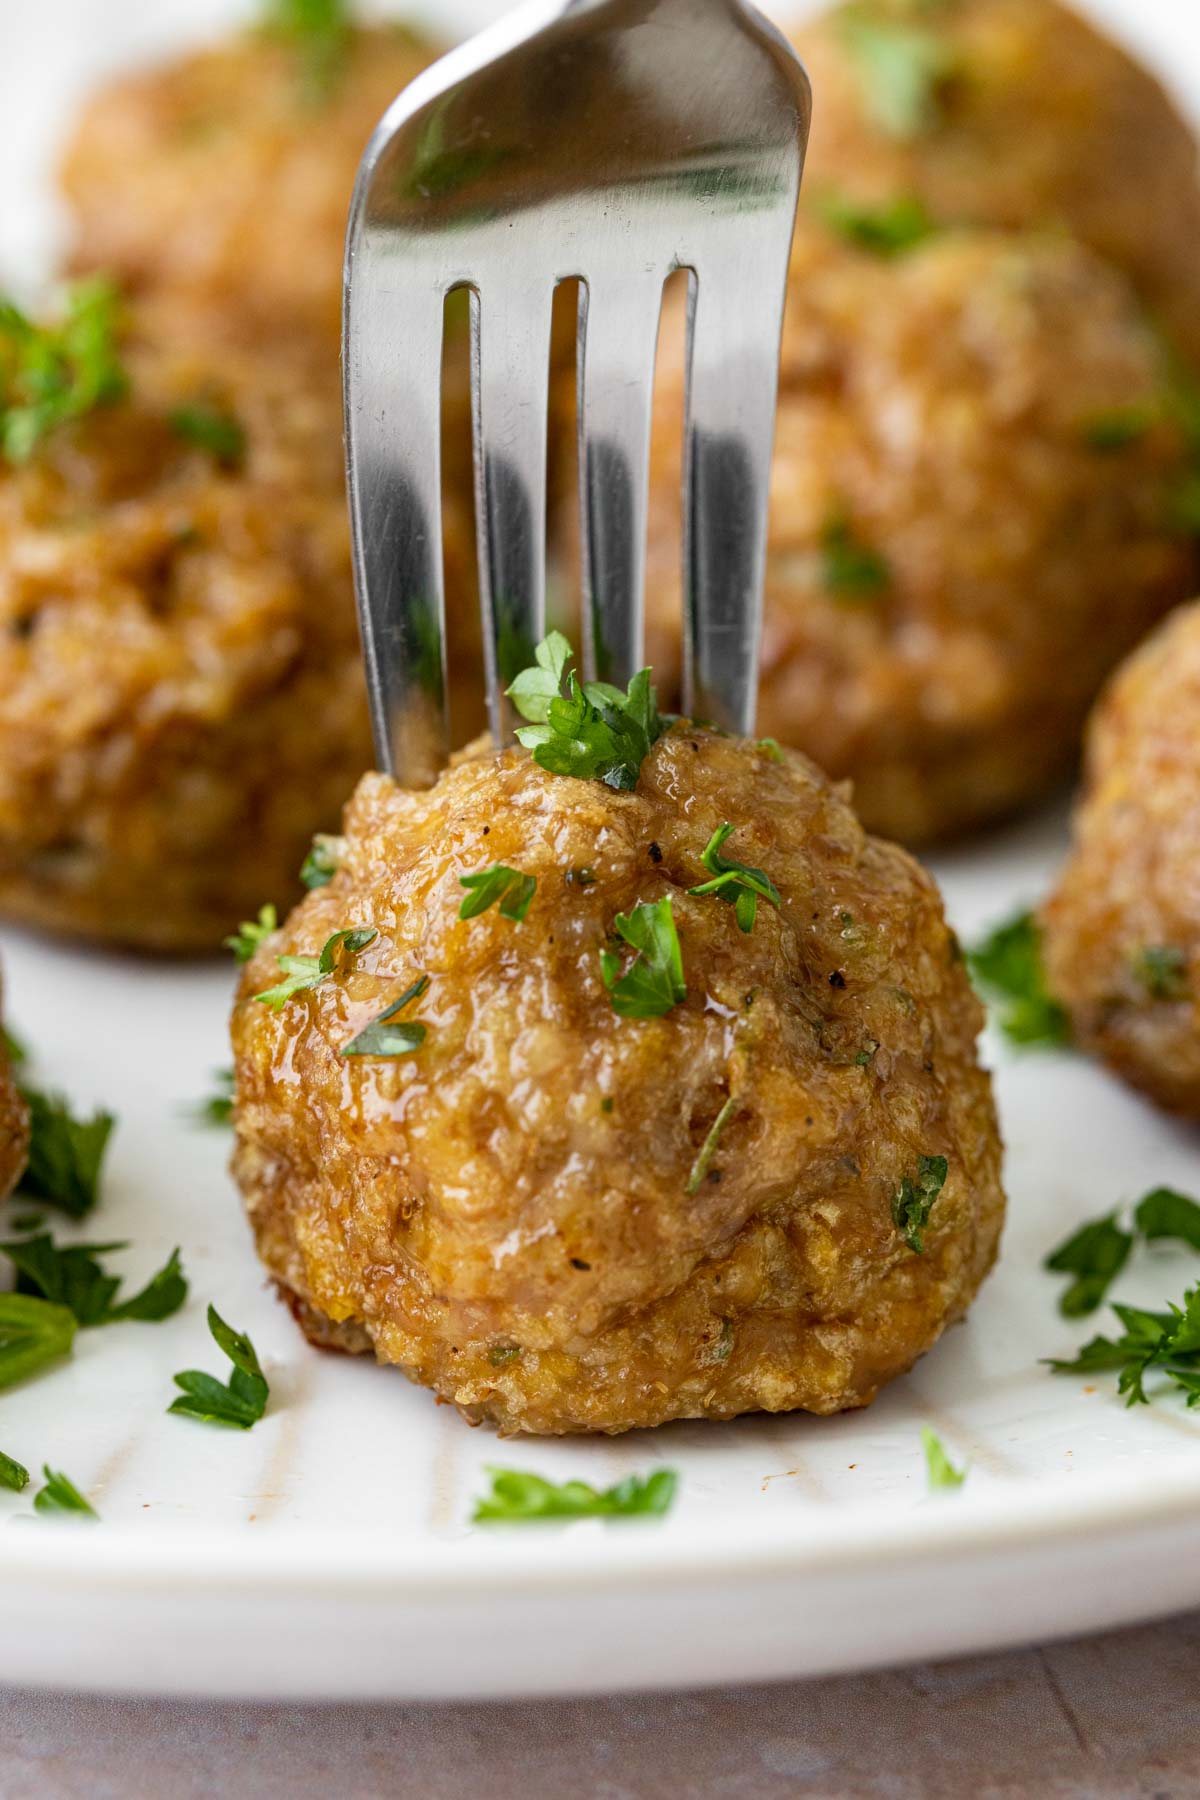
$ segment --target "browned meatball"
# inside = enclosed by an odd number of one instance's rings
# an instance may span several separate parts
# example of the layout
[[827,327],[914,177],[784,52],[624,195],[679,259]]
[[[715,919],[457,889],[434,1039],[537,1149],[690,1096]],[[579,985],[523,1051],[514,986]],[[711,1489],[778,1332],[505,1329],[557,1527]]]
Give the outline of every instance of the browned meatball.
[[817,96],[805,180],[810,198],[831,191],[870,204],[916,197],[937,221],[1011,227],[1062,227],[1123,268],[1190,357],[1200,364],[1200,188],[1195,141],[1157,81],[1111,40],[1055,0],[940,0],[933,7],[908,0],[848,0],[803,27],[797,38]]
[[0,1202],[12,1193],[25,1169],[29,1145],[30,1129],[29,1107],[17,1083],[9,1050],[4,1038],[0,1033]]
[[[543,771],[522,749],[477,751],[420,793],[368,775],[348,808],[342,865],[330,885],[310,895],[248,966],[232,1022],[237,1078],[235,1167],[262,1257],[314,1341],[373,1352],[456,1406],[509,1432],[620,1431],[673,1419],[804,1408],[823,1414],[867,1403],[962,1315],[994,1259],[1003,1215],[999,1142],[988,1078],[975,1061],[980,1018],[933,882],[903,851],[867,837],[840,793],[808,762],[682,722],[656,742],[631,793]],[[686,996],[659,1017],[618,1016],[600,963],[607,949],[627,976],[633,952],[613,938],[617,915],[668,902],[677,931]],[[726,854],[762,869],[779,890],[746,931],[720,895],[688,892],[711,876],[700,855],[723,821],[736,826]],[[276,955],[317,953],[333,933],[353,926],[379,935],[277,1013],[253,997],[279,978]],[[523,923],[492,910],[460,920],[461,877],[498,861],[537,880]],[[424,979],[401,1016],[426,1028],[414,1053],[393,1058],[341,1054],[369,1021]],[[949,1167],[917,1253],[895,1219],[941,1156]]]
[[76,215],[75,265],[112,271],[134,287],[173,290],[261,333],[313,329],[335,338],[340,326],[342,257],[348,207],[357,167],[369,135],[392,100],[437,52],[405,28],[354,29],[332,50],[263,29],[108,84],[85,109],[63,161],[63,184]]
[[1076,1039],[1167,1108],[1200,1118],[1200,603],[1181,608],[1123,666],[1103,696],[1089,726],[1085,788],[1075,818],[1073,851],[1042,916],[1048,985],[1067,1009]]
[[[1163,358],[1123,277],[1072,242],[974,232],[943,235],[890,262],[851,249],[811,227],[797,236],[785,326],[766,591],[759,729],[804,749],[834,776],[852,778],[859,812],[869,827],[914,843],[982,824],[1036,798],[1072,766],[1086,709],[1106,673],[1151,623],[1192,588],[1195,548],[1174,515],[1188,460],[1185,434],[1159,404]],[[658,432],[652,492],[650,639],[656,668],[678,666],[678,433]],[[678,349],[683,312],[670,311],[667,338]]]

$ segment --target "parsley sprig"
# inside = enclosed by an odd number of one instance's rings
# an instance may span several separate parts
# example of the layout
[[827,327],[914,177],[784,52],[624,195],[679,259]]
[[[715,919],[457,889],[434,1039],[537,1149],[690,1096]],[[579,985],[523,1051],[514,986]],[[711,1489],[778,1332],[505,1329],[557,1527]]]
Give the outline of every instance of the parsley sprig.
[[1158,1187],[1148,1192],[1137,1204],[1128,1225],[1122,1224],[1119,1209],[1084,1224],[1044,1259],[1046,1270],[1075,1277],[1061,1295],[1058,1308],[1065,1317],[1082,1317],[1099,1307],[1116,1277],[1121,1273],[1139,1240],[1146,1242],[1175,1240],[1200,1253],[1200,1203],[1169,1187]]
[[735,830],[733,823],[725,822],[714,831],[701,857],[701,862],[712,873],[713,879],[688,890],[694,896],[713,894],[734,905],[738,927],[747,934],[753,930],[756,919],[758,900],[761,896],[777,908],[781,905],[781,897],[771,878],[762,870],[721,855],[722,847]]
[[663,1468],[646,1477],[631,1475],[604,1491],[580,1480],[557,1484],[531,1473],[490,1466],[491,1492],[477,1501],[472,1517],[474,1523],[518,1523],[587,1518],[663,1517],[674,1501],[678,1480],[675,1470]]
[[76,1328],[76,1319],[67,1307],[36,1298],[24,1293],[2,1293],[0,1297],[0,1389],[13,1385],[40,1371],[46,1365],[70,1355]]
[[461,886],[469,891],[461,903],[458,915],[460,920],[474,919],[498,903],[500,915],[516,924],[524,921],[538,885],[536,878],[497,862],[485,869],[459,878]]
[[1200,1285],[1185,1292],[1182,1306],[1171,1305],[1161,1313],[1114,1303],[1112,1309],[1123,1329],[1115,1339],[1099,1335],[1084,1345],[1073,1360],[1047,1359],[1054,1372],[1070,1375],[1117,1371],[1119,1393],[1125,1396],[1127,1405],[1149,1403],[1145,1382],[1152,1374],[1162,1374],[1186,1397],[1189,1408],[1200,1402]]
[[978,990],[994,1004],[999,1028],[1013,1043],[1023,1046],[1058,1047],[1070,1042],[1069,1022],[1064,1008],[1052,997],[1046,985],[1041,948],[1041,930],[1032,912],[1026,911],[996,928],[985,940],[967,952],[967,963]]
[[99,1515],[71,1480],[62,1471],[54,1471],[47,1465],[42,1465],[45,1484],[34,1497],[33,1504],[36,1512],[45,1515],[72,1515],[97,1520]]
[[904,140],[919,136],[938,122],[945,85],[956,63],[947,39],[928,25],[882,17],[869,3],[843,6],[836,15],[839,34],[856,74],[866,108],[874,122],[891,137]]
[[276,960],[285,977],[283,981],[255,995],[254,999],[277,1012],[296,994],[315,988],[334,974],[342,956],[354,956],[378,937],[377,931],[371,928],[343,928],[329,937],[318,956],[281,953]]
[[313,839],[311,847],[300,870],[300,879],[304,886],[311,891],[326,885],[333,879],[346,853],[347,841],[345,837],[318,833]]
[[937,231],[938,227],[921,200],[914,196],[900,196],[885,204],[874,206],[859,204],[842,195],[826,193],[817,204],[823,221],[845,240],[880,257],[893,257],[903,254],[925,241]]
[[92,1327],[125,1321],[158,1322],[172,1315],[185,1303],[188,1289],[177,1248],[141,1290],[124,1301],[118,1298],[123,1279],[106,1270],[99,1258],[128,1248],[124,1241],[64,1246],[56,1245],[50,1233],[42,1233],[0,1243],[0,1252],[11,1260],[18,1273],[17,1294],[33,1295],[67,1309],[81,1327]]
[[192,1417],[207,1422],[248,1430],[264,1415],[269,1389],[250,1338],[230,1328],[210,1303],[207,1314],[210,1334],[234,1367],[227,1384],[204,1372],[193,1370],[177,1373],[173,1379],[182,1392],[171,1403],[168,1412]]
[[928,1426],[922,1426],[921,1439],[925,1458],[928,1486],[931,1491],[945,1491],[960,1488],[966,1479],[969,1464],[960,1469],[955,1467],[937,1434]]
[[244,460],[246,444],[245,430],[233,414],[211,403],[197,402],[173,410],[169,415],[169,424],[177,436],[208,454],[219,467],[228,470],[237,470]]
[[349,0],[266,0],[263,14],[265,30],[294,47],[301,60],[302,74],[311,99],[319,101],[327,97],[342,71],[350,41],[352,16]]
[[96,1205],[101,1170],[107,1145],[115,1124],[114,1115],[101,1109],[88,1118],[75,1117],[66,1099],[22,1083],[21,1091],[29,1107],[31,1132],[27,1165],[19,1183],[19,1192],[80,1219]]
[[637,953],[623,974],[619,952],[606,948],[601,950],[601,974],[619,1016],[644,1019],[664,1016],[686,997],[682,958],[670,895],[655,903],[638,903],[630,914],[617,913],[614,923],[617,935]]
[[188,1110],[188,1115],[194,1124],[215,1128],[226,1128],[232,1121],[235,1091],[235,1071],[231,1066],[213,1070],[213,1092]]
[[875,600],[890,587],[892,579],[890,567],[885,558],[865,542],[848,519],[839,514],[828,521],[823,530],[820,542],[820,569],[822,585],[835,600],[851,603]]
[[697,1193],[708,1175],[723,1132],[739,1105],[738,1096],[730,1095],[720,1109],[693,1163],[685,1189],[689,1197]]
[[427,976],[421,976],[402,994],[339,1051],[340,1056],[398,1057],[413,1052],[424,1043],[427,1033],[426,1024],[415,1020],[400,1021],[397,1016],[410,1004],[424,994],[430,984]]
[[30,1478],[28,1470],[14,1459],[0,1452],[0,1487],[15,1492],[21,1492],[28,1484]]
[[241,922],[236,932],[223,939],[224,946],[232,951],[236,963],[240,965],[251,960],[264,940],[278,929],[277,909],[272,903],[266,903],[260,909],[257,920]]
[[109,281],[95,276],[72,285],[67,291],[62,319],[53,324],[37,325],[10,301],[0,299],[0,451],[12,464],[26,463],[43,439],[58,426],[123,397],[129,385],[118,356],[116,339],[120,308],[117,291]]
[[551,773],[583,779],[597,779],[620,791],[635,788],[643,761],[669,722],[659,715],[648,667],[634,676],[625,692],[605,682],[580,682],[573,668],[574,651],[563,633],[553,631],[534,649],[535,665],[520,672],[507,691],[519,715],[530,723],[516,730],[517,739],[530,750],[536,762]]
[[941,1193],[948,1175],[948,1162],[945,1156],[923,1156],[919,1158],[916,1179],[904,1176],[892,1202],[892,1220],[908,1246],[915,1254],[924,1254],[924,1233],[933,1205]]

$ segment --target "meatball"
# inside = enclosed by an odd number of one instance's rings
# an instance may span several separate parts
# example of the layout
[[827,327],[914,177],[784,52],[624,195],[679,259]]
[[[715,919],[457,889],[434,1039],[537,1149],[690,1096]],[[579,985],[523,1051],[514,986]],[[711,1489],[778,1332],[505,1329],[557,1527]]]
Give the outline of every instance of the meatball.
[[[1124,277],[1072,242],[974,231],[941,235],[892,260],[881,260],[809,227],[797,235],[785,321],[766,586],[759,728],[808,752],[834,776],[853,778],[857,808],[868,827],[915,844],[989,822],[1039,796],[1071,768],[1087,708],[1105,675],[1148,626],[1192,589],[1196,548],[1175,517],[1188,466],[1186,433],[1160,398],[1164,360]],[[656,668],[679,667],[678,541],[679,433],[659,424],[653,458],[649,624]],[[662,419],[678,416],[683,308],[667,308]]]
[[336,42],[267,30],[254,31],[164,66],[116,79],[86,106],[64,158],[61,178],[77,219],[73,257],[76,268],[110,270],[133,287],[172,291],[261,333],[311,329],[335,340],[340,327],[343,247],[349,201],[357,168],[371,131],[393,99],[437,52],[398,24],[349,31]]
[[1074,823],[1074,848],[1042,915],[1048,986],[1067,1009],[1075,1037],[1130,1082],[1173,1111],[1200,1118],[1200,602],[1180,609],[1124,664],[1102,697],[1089,724],[1085,785]]
[[16,1079],[12,1057],[2,1034],[0,1034],[0,1202],[12,1193],[25,1170],[30,1136],[30,1119],[29,1108]]
[[937,6],[916,7],[911,0],[848,0],[803,27],[797,39],[821,104],[815,107],[805,180],[810,196],[831,191],[868,204],[915,198],[941,223],[1063,228],[1124,269],[1191,359],[1200,365],[1200,191],[1195,140],[1156,80],[1111,40],[1055,0],[940,0]]
[[[633,792],[545,772],[523,749],[477,750],[420,793],[369,774],[348,808],[341,864],[331,883],[308,897],[247,967],[232,1021],[237,1077],[235,1169],[262,1258],[313,1341],[374,1353],[477,1420],[528,1433],[615,1432],[674,1419],[805,1408],[821,1414],[866,1404],[962,1315],[995,1257],[1004,1208],[996,1114],[974,1047],[981,1020],[933,881],[901,850],[866,836],[840,791],[803,758],[678,721],[652,747]],[[655,1017],[617,1013],[618,991],[639,962],[613,932],[641,907],[674,921],[682,962]],[[278,954],[310,954],[347,928],[378,935],[278,1012],[254,997],[279,979]],[[775,884],[753,919],[702,886],[713,871],[701,856],[723,824],[735,826],[727,851]],[[497,863],[537,882],[520,921],[493,908],[464,921],[462,877]],[[345,1056],[346,1044],[404,996],[422,1042],[404,1057]],[[931,1198],[944,1176],[921,1235],[904,1210],[919,1192]]]

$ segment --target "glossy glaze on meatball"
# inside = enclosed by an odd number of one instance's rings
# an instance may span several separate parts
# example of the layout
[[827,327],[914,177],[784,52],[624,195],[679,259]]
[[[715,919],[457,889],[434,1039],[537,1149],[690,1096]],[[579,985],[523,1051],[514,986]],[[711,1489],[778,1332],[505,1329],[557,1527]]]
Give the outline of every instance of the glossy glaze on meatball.
[[1129,1081],[1172,1110],[1200,1118],[1200,603],[1182,608],[1129,659],[1103,694],[1089,728],[1085,786],[1074,822],[1074,848],[1042,916],[1048,985],[1068,1010],[1074,1036]]
[[871,206],[914,197],[941,223],[1065,229],[1125,270],[1182,349],[1200,366],[1200,186],[1195,139],[1156,80],[1114,42],[1056,0],[848,0],[805,25],[796,36],[817,97],[804,183],[810,203],[829,191]]
[[[421,793],[367,775],[347,812],[344,857],[332,883],[309,896],[247,967],[232,1024],[237,1073],[235,1168],[261,1255],[313,1340],[373,1352],[460,1409],[510,1432],[618,1431],[674,1419],[805,1408],[821,1414],[865,1404],[962,1315],[995,1257],[1003,1212],[999,1142],[988,1078],[975,1061],[980,1015],[932,881],[900,850],[867,837],[841,794],[807,761],[680,722],[650,750],[634,792],[544,772],[524,750],[478,750]],[[600,953],[632,956],[613,936],[617,914],[670,900],[687,995],[660,1017],[617,1016]],[[722,823],[734,824],[727,852],[771,878],[780,904],[761,899],[749,933],[719,895],[689,893],[711,875],[701,853]],[[279,979],[278,954],[311,954],[348,927],[379,935],[278,1012],[253,997]],[[463,876],[499,862],[537,880],[525,918],[459,917]],[[401,1016],[425,1027],[415,1051],[391,1058],[340,1054],[369,1021],[424,979]],[[939,1156],[949,1167],[917,1254],[896,1222],[895,1208]]]
[[[772,492],[759,727],[853,781],[856,806],[868,827],[916,843],[985,823],[1037,798],[1072,767],[1086,710],[1106,674],[1146,628],[1191,590],[1196,548],[1175,515],[1188,464],[1185,433],[1163,405],[1164,359],[1125,278],[1070,241],[974,232],[941,234],[890,261],[850,248],[812,225],[797,233],[786,317]],[[679,667],[678,541],[679,433],[665,426],[679,407],[662,408],[653,469],[649,616],[655,668]],[[664,332],[678,350],[684,309],[670,309]],[[679,381],[681,354],[666,361]]]

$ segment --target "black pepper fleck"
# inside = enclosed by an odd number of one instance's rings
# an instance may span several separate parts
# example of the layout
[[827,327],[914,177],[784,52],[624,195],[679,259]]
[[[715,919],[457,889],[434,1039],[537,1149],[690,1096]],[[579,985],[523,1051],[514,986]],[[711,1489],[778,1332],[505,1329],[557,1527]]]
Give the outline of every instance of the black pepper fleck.
[[662,863],[663,857],[663,853],[657,842],[652,842],[649,846],[649,855],[652,861],[656,864]]
[[836,989],[846,989],[846,982],[844,974],[838,970],[834,970],[829,977],[829,984]]
[[578,1270],[585,1271],[590,1271],[591,1266],[590,1263],[575,1257],[570,1258],[571,1266]]

